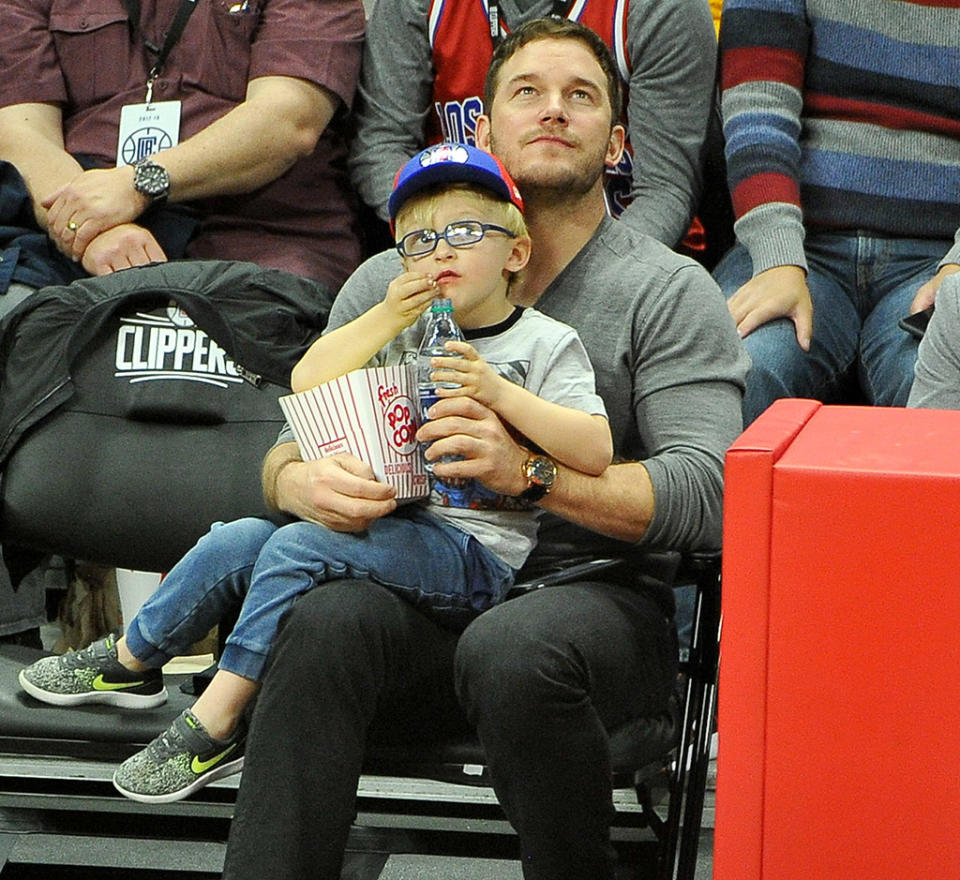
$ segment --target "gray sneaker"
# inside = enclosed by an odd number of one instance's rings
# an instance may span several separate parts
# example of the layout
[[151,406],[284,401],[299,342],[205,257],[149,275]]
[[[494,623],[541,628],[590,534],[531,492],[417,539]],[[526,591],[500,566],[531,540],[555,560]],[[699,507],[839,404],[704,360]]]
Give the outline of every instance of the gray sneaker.
[[228,740],[214,740],[190,710],[185,710],[166,731],[155,739],[144,749],[126,760],[114,773],[113,784],[120,793],[136,801],[147,803],[167,803],[182,799],[213,781],[242,770],[246,728],[243,722]]
[[168,699],[161,671],[157,669],[141,672],[130,672],[117,659],[116,641],[112,634],[79,651],[69,651],[59,656],[46,657],[21,670],[19,674],[20,685],[29,694],[40,701],[57,706],[76,706],[86,704],[105,704],[124,708],[147,709],[163,704]]

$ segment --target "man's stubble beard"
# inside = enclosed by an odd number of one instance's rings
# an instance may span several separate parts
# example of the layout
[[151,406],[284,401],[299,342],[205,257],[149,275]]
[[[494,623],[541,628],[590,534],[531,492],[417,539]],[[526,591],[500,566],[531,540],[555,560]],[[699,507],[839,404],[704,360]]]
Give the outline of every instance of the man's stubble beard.
[[[586,156],[558,176],[552,176],[546,168],[543,173],[524,171],[517,171],[508,167],[508,171],[514,179],[525,201],[546,204],[568,201],[575,201],[591,193],[605,174],[605,150],[593,162]],[[499,157],[498,142],[491,132],[490,139],[490,149],[493,154]],[[548,159],[542,164],[549,165]]]

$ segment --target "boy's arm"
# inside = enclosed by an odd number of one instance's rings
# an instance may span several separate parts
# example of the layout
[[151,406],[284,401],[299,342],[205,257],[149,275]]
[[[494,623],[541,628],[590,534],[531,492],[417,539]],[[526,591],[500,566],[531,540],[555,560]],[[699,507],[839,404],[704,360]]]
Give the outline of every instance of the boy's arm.
[[398,331],[394,330],[383,310],[382,303],[374,306],[352,321],[318,338],[310,347],[293,369],[291,376],[291,387],[294,392],[304,391],[366,365],[375,354],[395,336]]
[[434,379],[458,383],[460,388],[437,390],[439,397],[468,396],[487,406],[546,453],[569,467],[594,475],[601,474],[610,463],[614,446],[606,417],[549,401],[500,375],[483,359],[471,344],[463,342],[449,342],[446,347],[462,357],[434,358]]
[[551,457],[570,468],[595,476],[601,474],[611,462],[613,449],[608,420],[604,417],[550,402],[504,378],[498,377],[505,387],[492,409]]
[[291,387],[294,392],[304,391],[356,369],[362,368],[385,346],[404,329],[414,323],[435,295],[435,285],[430,277],[415,273],[405,273],[390,283],[385,300],[373,306],[353,320],[322,336],[314,342],[294,368],[291,375]]

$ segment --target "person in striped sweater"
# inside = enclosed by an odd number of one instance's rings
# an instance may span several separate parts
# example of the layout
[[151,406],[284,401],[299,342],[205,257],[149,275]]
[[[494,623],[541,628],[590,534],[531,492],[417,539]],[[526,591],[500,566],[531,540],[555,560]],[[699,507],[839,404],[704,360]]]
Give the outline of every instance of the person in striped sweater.
[[843,399],[854,376],[866,401],[880,405],[905,405],[912,382],[918,341],[898,326],[899,318],[932,304],[942,279],[960,267],[960,0],[931,3],[903,0],[725,0],[720,35],[722,104],[729,184],[735,213],[737,243],[714,270],[753,362],[743,407],[747,424],[779,397],[811,397],[829,402]]

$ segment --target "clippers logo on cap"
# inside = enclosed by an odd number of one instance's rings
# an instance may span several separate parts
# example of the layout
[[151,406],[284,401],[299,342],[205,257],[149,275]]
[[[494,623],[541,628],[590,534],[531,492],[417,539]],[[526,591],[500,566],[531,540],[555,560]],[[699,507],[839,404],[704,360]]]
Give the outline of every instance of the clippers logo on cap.
[[454,162],[465,165],[469,160],[469,154],[466,148],[459,144],[444,143],[423,151],[419,158],[420,166],[426,167],[441,163]]

